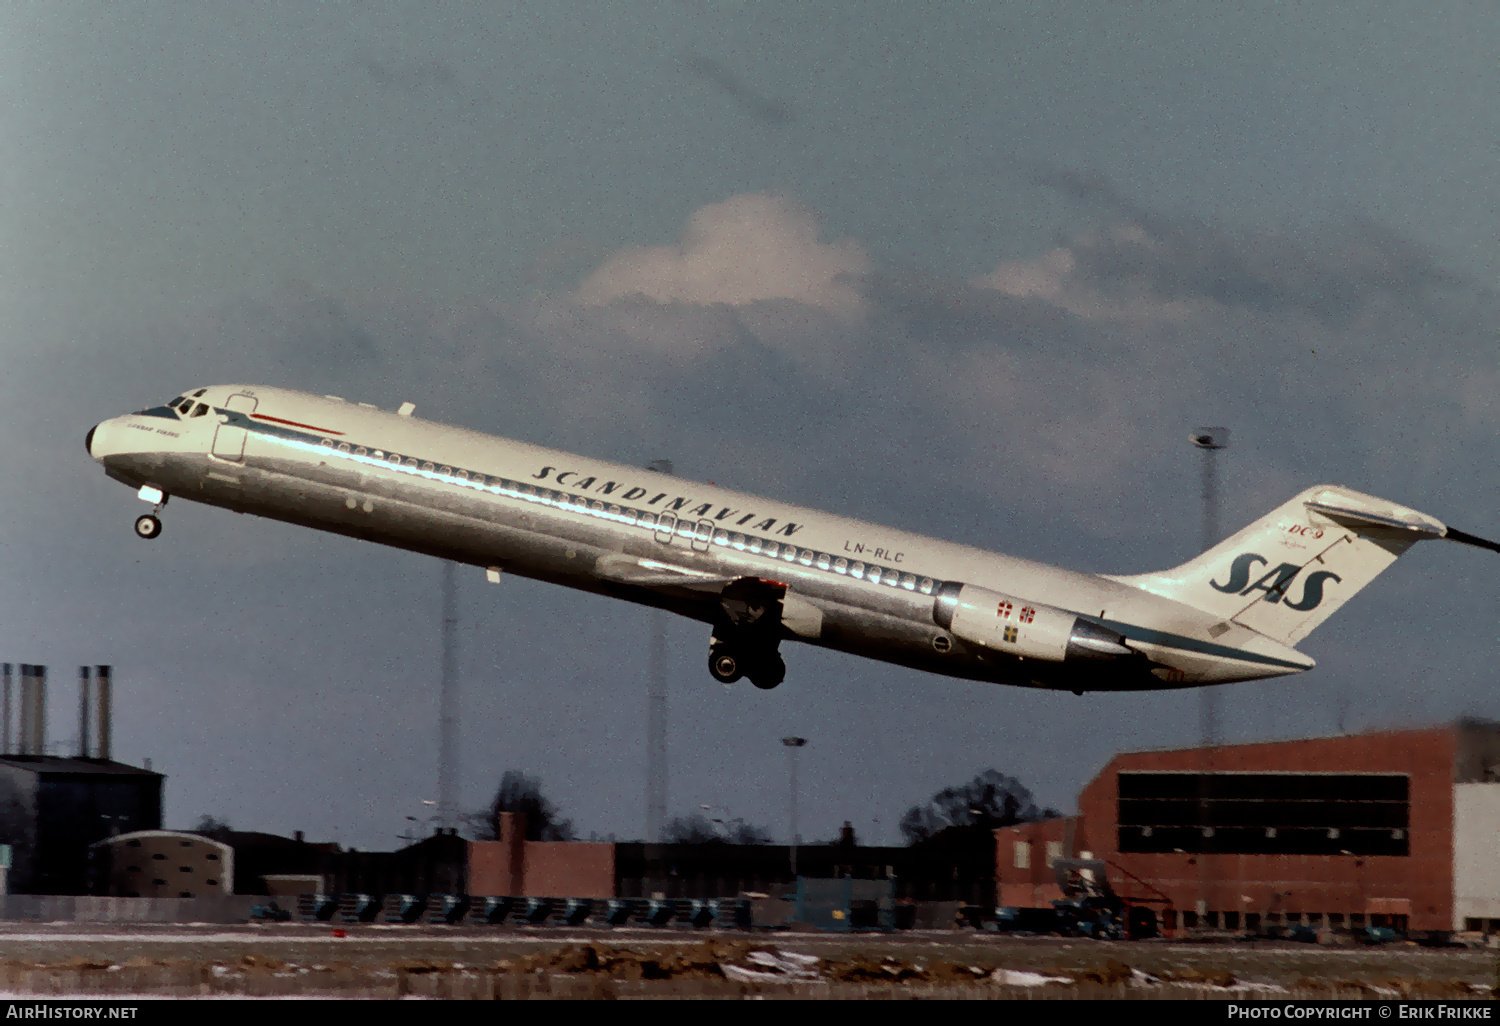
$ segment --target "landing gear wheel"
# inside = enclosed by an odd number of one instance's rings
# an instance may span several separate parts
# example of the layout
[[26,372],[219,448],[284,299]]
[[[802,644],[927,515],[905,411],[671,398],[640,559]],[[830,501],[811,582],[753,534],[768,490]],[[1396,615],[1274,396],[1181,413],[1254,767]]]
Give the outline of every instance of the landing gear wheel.
[[134,524],[135,533],[142,539],[154,539],[160,535],[162,528],[161,520],[154,515],[148,514],[138,517]]
[[739,656],[727,648],[716,646],[710,651],[709,666],[711,675],[720,682],[726,684],[731,684],[741,679],[744,674]]
[[784,681],[786,673],[786,666],[779,654],[773,654],[750,673],[750,681],[757,689],[768,690],[773,689]]

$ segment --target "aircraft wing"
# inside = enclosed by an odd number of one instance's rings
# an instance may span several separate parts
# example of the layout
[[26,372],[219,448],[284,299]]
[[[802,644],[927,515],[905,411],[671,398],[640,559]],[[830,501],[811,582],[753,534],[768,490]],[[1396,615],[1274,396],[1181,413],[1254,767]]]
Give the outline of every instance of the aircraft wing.
[[619,583],[645,587],[675,587],[719,593],[729,583],[736,580],[738,576],[724,576],[651,559],[640,558],[618,553],[602,556],[596,561],[595,572],[601,578]]

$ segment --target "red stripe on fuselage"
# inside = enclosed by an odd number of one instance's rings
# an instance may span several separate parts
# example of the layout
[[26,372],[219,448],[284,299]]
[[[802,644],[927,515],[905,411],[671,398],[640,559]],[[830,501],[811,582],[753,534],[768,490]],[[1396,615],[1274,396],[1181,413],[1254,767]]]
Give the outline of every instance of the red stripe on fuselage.
[[342,432],[297,422],[264,414],[253,413],[249,415],[254,419],[258,419],[301,428],[327,435],[344,435]]

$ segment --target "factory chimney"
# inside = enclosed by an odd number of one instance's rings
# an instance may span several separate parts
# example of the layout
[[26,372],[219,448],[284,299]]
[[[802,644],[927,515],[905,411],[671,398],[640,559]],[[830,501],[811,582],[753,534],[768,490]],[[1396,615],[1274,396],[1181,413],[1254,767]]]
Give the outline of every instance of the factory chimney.
[[94,712],[96,717],[94,735],[94,757],[103,760],[110,760],[112,756],[112,667],[108,665],[95,665],[95,681]]
[[46,666],[21,663],[21,706],[19,748],[21,755],[43,755],[46,718]]
[[91,756],[90,731],[91,726],[90,703],[90,693],[91,689],[90,670],[88,666],[80,666],[79,671],[79,736],[77,758],[86,759]]

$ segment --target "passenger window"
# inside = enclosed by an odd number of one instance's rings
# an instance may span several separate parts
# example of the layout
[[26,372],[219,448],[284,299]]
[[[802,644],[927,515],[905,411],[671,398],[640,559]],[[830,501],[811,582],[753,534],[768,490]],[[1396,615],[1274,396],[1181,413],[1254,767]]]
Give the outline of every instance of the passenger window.
[[339,452],[348,453],[352,450],[348,442],[341,442],[338,446]]
[[452,476],[453,474],[452,468],[447,466],[443,466],[439,469],[439,473],[445,476]]
[[691,538],[695,526],[694,522],[687,520],[679,520],[677,527],[677,531],[680,536],[684,538]]
[[797,561],[804,565],[812,565],[814,553],[811,550],[801,549]]
[[790,562],[796,560],[796,550],[794,546],[788,545],[782,545],[781,552],[781,558],[785,561]]
[[433,472],[435,469],[435,465],[430,462],[424,462],[420,465],[422,470],[428,472]]
[[906,590],[914,590],[916,579],[914,575],[909,573],[901,574],[899,585]]
[[458,470],[456,473],[456,477],[461,481],[468,481],[469,476],[467,471],[463,470]]
[[603,512],[607,505],[600,500],[594,500],[590,505],[592,510],[599,512]]
[[918,585],[918,591],[923,595],[932,594],[934,583],[932,579],[923,577]]
[[360,446],[355,448],[354,453],[357,455],[364,456],[368,454],[367,447]]
[[394,465],[399,465],[401,462],[401,458],[399,454],[392,453],[389,457],[389,462]]
[[[758,538],[754,541],[763,545],[763,553],[770,558],[777,558],[779,551],[779,544],[771,541],[765,541]],[[751,550],[754,551],[754,546]]]
[[720,529],[715,531],[713,538],[713,543],[721,546],[729,544],[729,531]]
[[844,574],[848,572],[848,562],[846,558],[840,557],[833,562],[833,569],[840,574]]
[[414,458],[408,456],[405,460],[405,466],[409,468],[416,468],[418,465],[418,461]]
[[647,527],[654,527],[657,522],[657,515],[653,512],[645,512],[640,517],[640,525]]
[[857,579],[863,578],[865,569],[864,564],[859,561],[853,561],[849,567],[849,575]]
[[817,568],[825,571],[830,569],[830,557],[826,554],[818,552],[816,562]]

